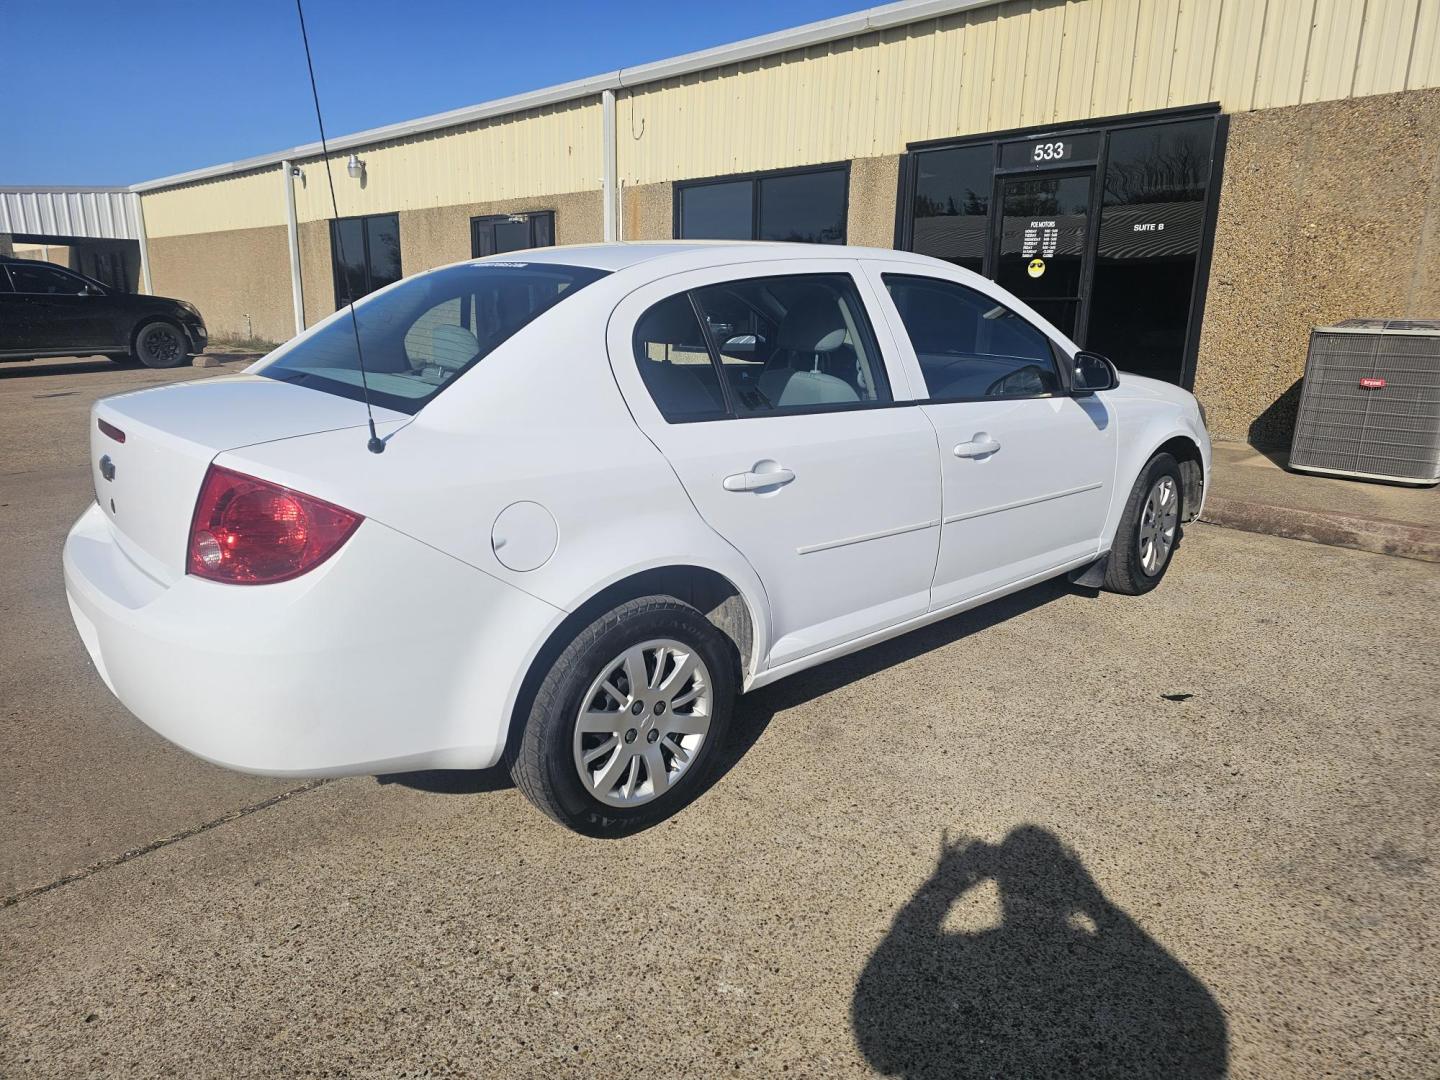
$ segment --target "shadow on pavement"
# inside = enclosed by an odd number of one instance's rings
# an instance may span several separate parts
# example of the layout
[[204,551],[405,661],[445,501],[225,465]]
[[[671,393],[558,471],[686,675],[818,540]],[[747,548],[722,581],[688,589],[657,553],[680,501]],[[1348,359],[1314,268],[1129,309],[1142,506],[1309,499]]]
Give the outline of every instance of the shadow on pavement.
[[852,1019],[859,1046],[874,1069],[910,1080],[980,1077],[1218,1078],[1227,1073],[1227,1029],[1221,1007],[1201,982],[1107,899],[1080,861],[1054,834],[1037,826],[1021,826],[997,846],[980,841],[943,844],[937,868],[896,917],[887,936],[868,961],[853,995]]
[[1080,590],[1063,578],[1050,580],[998,600],[802,672],[738,698],[730,738],[714,776],[715,781],[729,772],[759,739],[777,712],[789,709],[987,629]]
[[439,769],[379,775],[375,778],[379,784],[397,784],[427,793],[469,795],[506,790],[515,786],[507,770],[502,765],[482,770],[447,770]]
[[[798,674],[772,686],[741,696],[736,703],[734,718],[727,743],[719,749],[717,765],[701,786],[690,793],[684,805],[695,802],[734,768],[759,739],[775,714],[988,628],[1076,591],[1098,596],[1094,590],[1079,589],[1062,577],[1048,581],[956,616]],[[504,790],[514,786],[503,765],[480,771],[436,770],[392,774],[376,777],[381,784],[396,783],[427,792],[443,794],[474,794]]]
[[111,361],[103,356],[87,360],[74,360],[58,364],[45,360],[19,361],[7,361],[0,364],[0,380],[110,372],[118,370],[138,369],[144,366],[135,361]]

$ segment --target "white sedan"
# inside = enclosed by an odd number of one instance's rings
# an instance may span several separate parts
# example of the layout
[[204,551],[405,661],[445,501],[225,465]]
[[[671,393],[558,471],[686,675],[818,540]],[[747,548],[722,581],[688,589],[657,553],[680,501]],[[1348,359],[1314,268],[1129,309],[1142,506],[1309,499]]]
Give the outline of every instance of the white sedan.
[[[1058,575],[1136,595],[1160,582],[1185,522],[1198,515],[1210,468],[1211,446],[1196,399],[1176,386],[1117,372],[993,283],[949,264],[902,252],[839,247],[675,242],[555,248],[457,264],[399,281],[304,333],[242,374],[125,394],[95,404],[91,434],[95,500],[64,546],[65,583],[75,624],[107,686],[144,723],[191,752],[234,769],[273,775],[364,774],[425,768],[480,769],[505,761],[523,793],[559,822],[592,834],[632,830],[670,815],[705,785],[740,693]],[[367,453],[366,396],[384,449]]]

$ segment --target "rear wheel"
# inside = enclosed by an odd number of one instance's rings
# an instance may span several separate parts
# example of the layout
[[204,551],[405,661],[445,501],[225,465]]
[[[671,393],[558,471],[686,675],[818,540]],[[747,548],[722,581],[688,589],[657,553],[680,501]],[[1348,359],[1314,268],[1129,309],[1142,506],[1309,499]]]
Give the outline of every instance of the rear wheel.
[[150,368],[170,368],[178,365],[188,357],[188,342],[184,333],[177,325],[163,321],[152,321],[141,326],[136,332],[132,347],[132,357]]
[[541,810],[567,827],[592,835],[615,835],[640,829],[671,816],[702,790],[727,731],[738,679],[734,645],[695,608],[669,596],[652,596],[623,603],[582,630],[553,662],[536,695],[509,767],[519,789]]
[[1105,587],[1111,591],[1129,595],[1138,595],[1149,591],[1158,585],[1168,566],[1181,536],[1180,518],[1182,494],[1182,482],[1178,461],[1167,452],[1154,455],[1141,472],[1131,493],[1118,528],[1106,572]]

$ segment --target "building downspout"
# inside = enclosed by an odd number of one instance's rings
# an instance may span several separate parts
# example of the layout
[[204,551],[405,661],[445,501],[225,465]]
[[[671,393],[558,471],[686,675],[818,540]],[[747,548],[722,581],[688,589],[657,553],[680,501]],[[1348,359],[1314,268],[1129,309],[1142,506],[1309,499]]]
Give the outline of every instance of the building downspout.
[[613,242],[620,239],[619,228],[616,131],[616,102],[614,90],[608,88],[601,91],[602,108],[603,172],[602,185],[604,242]]
[[153,295],[153,289],[150,260],[148,250],[148,241],[145,223],[142,198],[139,194],[131,193],[130,198],[134,200],[137,237],[139,247],[141,287],[144,293]]
[[295,331],[297,335],[305,330],[304,306],[294,187],[291,161],[285,160],[281,162],[285,196],[287,231]]

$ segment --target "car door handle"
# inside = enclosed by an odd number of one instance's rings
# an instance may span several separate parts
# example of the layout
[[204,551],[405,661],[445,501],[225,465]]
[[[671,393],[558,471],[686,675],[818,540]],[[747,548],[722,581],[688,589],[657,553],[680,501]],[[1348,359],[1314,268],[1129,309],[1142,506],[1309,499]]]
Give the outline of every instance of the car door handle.
[[963,458],[974,458],[983,457],[994,453],[1000,449],[1001,444],[984,433],[980,432],[973,436],[972,440],[955,445],[953,452],[956,457]]
[[738,492],[746,492],[782,486],[791,483],[795,478],[795,473],[787,468],[778,467],[769,471],[749,471],[726,476],[723,481],[723,486],[727,491]]

